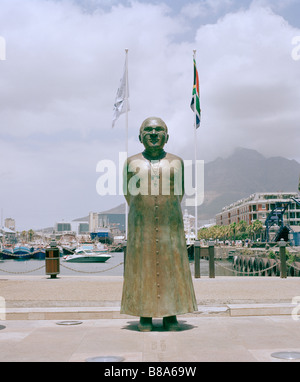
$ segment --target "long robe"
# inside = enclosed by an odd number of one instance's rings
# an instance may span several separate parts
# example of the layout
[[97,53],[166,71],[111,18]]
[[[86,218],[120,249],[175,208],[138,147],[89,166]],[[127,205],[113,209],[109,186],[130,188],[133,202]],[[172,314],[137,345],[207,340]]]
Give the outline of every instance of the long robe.
[[[154,169],[149,160],[145,159],[141,153],[127,159],[124,169],[124,178],[126,199],[129,205],[127,249],[121,307],[121,313],[143,317],[163,317],[197,311],[197,306],[188,259],[181,206],[180,204],[184,191],[183,161],[178,157],[167,153],[164,159],[155,164]],[[171,163],[169,175],[163,179],[170,179],[169,183],[162,181],[164,171]]]

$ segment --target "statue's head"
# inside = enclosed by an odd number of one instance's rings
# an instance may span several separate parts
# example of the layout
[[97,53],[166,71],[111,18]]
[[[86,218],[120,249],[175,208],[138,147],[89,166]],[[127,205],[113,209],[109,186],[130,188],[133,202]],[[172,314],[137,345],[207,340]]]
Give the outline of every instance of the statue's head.
[[161,118],[155,117],[150,117],[145,119],[140,128],[139,140],[145,147],[146,151],[151,152],[156,152],[162,151],[164,146],[167,142],[169,137],[168,133],[168,129],[165,123]]

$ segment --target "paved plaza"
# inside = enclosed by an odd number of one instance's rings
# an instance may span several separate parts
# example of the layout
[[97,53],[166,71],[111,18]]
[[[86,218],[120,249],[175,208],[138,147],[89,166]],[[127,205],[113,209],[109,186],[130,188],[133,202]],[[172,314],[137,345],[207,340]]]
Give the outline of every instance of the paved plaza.
[[[163,328],[161,319],[154,319],[154,331],[147,333],[138,332],[138,317],[120,316],[119,309],[122,287],[122,277],[62,277],[55,280],[38,276],[9,276],[0,278],[2,302],[0,328],[0,361],[14,362],[19,361],[30,362],[34,361],[83,362],[92,357],[105,356],[119,356],[126,362],[243,362],[299,362],[282,360],[272,357],[274,352],[300,352],[300,296],[299,278],[284,279],[265,277],[226,277],[193,279],[198,305],[198,312],[177,317],[182,329],[178,332],[167,332]],[[65,320],[76,321],[77,325],[58,325]]]

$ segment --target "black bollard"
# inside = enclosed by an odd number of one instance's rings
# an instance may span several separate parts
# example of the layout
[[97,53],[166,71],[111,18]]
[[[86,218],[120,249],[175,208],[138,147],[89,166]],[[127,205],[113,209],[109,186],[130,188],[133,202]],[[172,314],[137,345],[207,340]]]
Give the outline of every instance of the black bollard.
[[196,278],[200,278],[200,242],[199,240],[195,240],[194,245],[194,277]]
[[209,241],[208,243],[209,259],[209,278],[215,278],[215,270],[214,253],[214,243],[213,241]]
[[287,273],[286,256],[286,242],[283,240],[285,239],[281,239],[279,243],[280,252],[281,272],[281,278],[287,278]]

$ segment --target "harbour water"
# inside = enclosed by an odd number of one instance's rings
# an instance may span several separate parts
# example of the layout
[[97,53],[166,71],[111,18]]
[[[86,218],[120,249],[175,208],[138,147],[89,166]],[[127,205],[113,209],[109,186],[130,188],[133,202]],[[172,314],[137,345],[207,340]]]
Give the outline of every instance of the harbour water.
[[[122,276],[124,268],[124,256],[123,252],[114,252],[110,253],[112,257],[104,263],[71,263],[65,262],[61,256],[60,261],[60,275],[71,275],[86,276],[90,275],[95,276]],[[11,275],[21,275],[25,276],[27,275],[40,276],[45,275],[45,260],[37,260],[33,259],[27,260],[17,260],[9,259],[9,260],[0,260],[0,276]],[[216,276],[234,276],[235,274],[232,270],[232,262],[225,260],[216,260],[215,272]],[[201,276],[208,276],[209,272],[208,260],[201,259],[200,264],[200,272]],[[191,273],[194,275],[194,262],[190,262]]]

